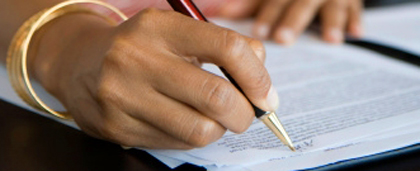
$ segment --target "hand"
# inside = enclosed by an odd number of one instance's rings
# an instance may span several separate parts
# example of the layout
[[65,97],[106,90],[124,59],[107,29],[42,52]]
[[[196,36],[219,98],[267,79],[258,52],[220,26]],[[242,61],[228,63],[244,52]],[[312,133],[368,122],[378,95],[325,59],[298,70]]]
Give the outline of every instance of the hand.
[[222,8],[219,15],[235,18],[246,17],[252,15],[257,11],[256,23],[253,32],[256,37],[263,39],[273,38],[276,42],[289,45],[294,43],[298,35],[300,35],[313,19],[318,12],[322,23],[322,36],[325,41],[332,43],[342,43],[344,40],[344,34],[349,33],[351,36],[358,37],[362,36],[362,28],[361,24],[362,0],[229,0]]
[[242,36],[238,33],[187,17],[175,12],[150,9],[141,12],[117,27],[112,27],[97,17],[84,14],[66,16],[46,27],[38,42],[39,46],[33,58],[32,68],[35,76],[43,85],[65,105],[83,131],[93,136],[127,146],[134,147],[183,149],[204,146],[220,138],[227,129],[239,133],[245,131],[255,117],[253,109],[245,97],[228,81],[205,71],[197,66],[202,62],[210,62],[223,67],[232,75],[253,103],[265,110],[273,110],[278,104],[277,96],[263,63],[265,56],[261,42]]

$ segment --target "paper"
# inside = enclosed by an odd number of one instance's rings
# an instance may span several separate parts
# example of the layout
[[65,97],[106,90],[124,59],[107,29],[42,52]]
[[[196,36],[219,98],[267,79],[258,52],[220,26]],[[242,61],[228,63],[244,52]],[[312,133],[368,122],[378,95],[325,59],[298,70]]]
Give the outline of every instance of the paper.
[[[299,169],[317,166],[365,155],[369,155],[419,142],[419,138],[415,138],[420,128],[412,127],[415,131],[408,133],[413,139],[409,140],[403,139],[394,144],[385,142],[380,148],[370,146],[376,143],[366,143],[373,140],[373,135],[381,135],[379,139],[393,139],[400,134],[404,134],[406,128],[400,127],[405,125],[416,124],[420,114],[419,69],[415,67],[363,49],[347,46],[335,47],[323,44],[311,36],[305,35],[297,45],[290,49],[282,48],[266,41],[267,57],[267,67],[281,98],[281,106],[277,112],[295,144],[300,149],[300,153],[292,153],[278,141],[262,123],[255,122],[244,135],[227,134],[219,141],[205,148],[186,152],[166,151],[155,151],[151,153],[169,154],[188,161],[193,161],[200,165],[207,165],[209,169],[222,168],[226,166],[232,166],[237,169],[246,169],[244,165],[250,165],[261,162],[255,170],[266,162],[282,159],[290,166],[284,169]],[[318,156],[323,155],[313,163],[302,164],[301,161],[310,156]],[[250,23],[238,26],[239,32],[244,33],[250,28]],[[297,158],[298,162],[293,165],[289,164],[287,158]],[[210,70],[219,74],[216,67],[206,66]],[[358,148],[368,148],[373,149],[368,151],[354,150]],[[227,27],[231,27],[227,21],[221,23]],[[272,171],[274,165],[267,164]],[[397,129],[392,135],[388,132]],[[338,151],[331,154],[330,151]],[[350,151],[352,155],[346,155]],[[336,154],[345,154],[340,156]]]
[[364,25],[366,34],[364,39],[375,42],[395,47],[409,51],[416,54],[420,57],[420,2],[410,3],[402,5],[393,6],[385,7],[374,9],[367,10],[365,14],[364,21]]
[[248,170],[255,170],[255,171],[267,168],[271,168],[272,169],[282,165],[282,167],[276,170],[294,170],[296,165],[300,165],[300,169],[310,168],[316,166],[320,166],[346,160],[356,159],[361,157],[375,154],[379,152],[384,152],[393,149],[397,149],[413,144],[419,143],[419,139],[417,137],[420,132],[420,128],[419,123],[414,123],[416,124],[407,125],[394,130],[372,136],[367,139],[352,142],[344,143],[342,145],[317,151],[296,157],[292,157],[287,159],[279,158],[273,158],[266,162],[255,165],[246,166]]
[[[267,67],[280,97],[280,108],[276,110],[299,152],[292,152],[279,141],[261,122],[255,121],[248,131],[240,135],[228,133],[220,140],[204,148],[187,151],[163,150],[154,150],[150,152],[162,155],[175,156],[186,161],[192,161],[200,165],[209,165],[212,169],[230,166],[236,167],[255,164],[262,165],[268,161],[283,161],[288,163],[289,158],[310,158],[314,156],[322,155],[322,159],[317,159],[317,164],[325,164],[349,157],[356,157],[375,153],[375,150],[369,151],[360,151],[352,149],[352,155],[343,155],[336,158],[335,153],[330,153],[334,148],[346,150],[349,146],[357,149],[359,145],[368,146],[363,142],[370,142],[373,135],[379,135],[407,125],[416,124],[420,118],[420,69],[369,51],[353,47],[341,46],[334,47],[318,42],[314,45],[311,40],[306,43],[301,43],[290,49],[285,49],[271,43],[266,43],[267,55]],[[286,169],[302,169],[311,165],[295,163]],[[409,141],[396,142],[409,145],[420,140],[416,135]],[[388,138],[399,134],[384,134],[381,138]],[[380,152],[385,148],[370,147]],[[215,67],[205,67],[216,73]],[[414,132],[420,131],[417,126]],[[389,144],[391,149],[396,147]],[[403,133],[403,129],[396,131]]]

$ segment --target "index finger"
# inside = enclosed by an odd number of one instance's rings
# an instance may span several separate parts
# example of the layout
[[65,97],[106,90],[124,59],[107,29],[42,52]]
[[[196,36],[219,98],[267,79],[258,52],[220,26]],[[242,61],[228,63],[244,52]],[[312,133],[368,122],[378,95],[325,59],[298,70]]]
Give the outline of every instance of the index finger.
[[221,67],[225,68],[228,73],[232,76],[252,103],[264,110],[269,111],[275,110],[278,105],[278,98],[276,92],[272,86],[270,77],[262,62],[259,59],[253,47],[251,47],[247,38],[233,31],[213,25],[213,24],[202,22],[198,22],[190,18],[180,15],[173,14],[173,17],[179,17],[178,21],[184,21],[181,23],[171,23],[172,27],[176,28],[169,31],[176,31],[176,33],[167,33],[168,37],[166,39],[170,44],[174,52],[181,56],[195,56],[201,60],[213,63]]
[[324,0],[294,0],[292,4],[288,8],[284,14],[286,14],[282,20],[274,33],[274,39],[278,42],[283,43],[289,45],[293,44],[297,36],[309,25],[310,21],[314,18],[315,14],[320,6],[326,1]]

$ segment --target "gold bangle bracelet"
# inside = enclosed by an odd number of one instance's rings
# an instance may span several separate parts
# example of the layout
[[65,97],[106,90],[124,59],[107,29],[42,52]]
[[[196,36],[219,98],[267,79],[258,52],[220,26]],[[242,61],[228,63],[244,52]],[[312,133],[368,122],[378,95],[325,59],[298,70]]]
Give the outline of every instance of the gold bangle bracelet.
[[14,36],[8,50],[7,59],[7,69],[10,81],[14,89],[22,100],[34,108],[48,113],[59,118],[66,119],[71,119],[69,112],[57,112],[44,103],[35,92],[30,81],[28,72],[27,61],[28,50],[33,36],[39,29],[47,23],[61,16],[72,13],[85,13],[98,15],[106,19],[110,22],[117,23],[116,21],[102,15],[92,10],[91,10],[74,5],[81,4],[93,4],[101,6],[115,13],[123,20],[127,20],[127,16],[115,7],[99,0],[69,0],[58,4],[50,8],[44,10],[34,15],[22,25]]

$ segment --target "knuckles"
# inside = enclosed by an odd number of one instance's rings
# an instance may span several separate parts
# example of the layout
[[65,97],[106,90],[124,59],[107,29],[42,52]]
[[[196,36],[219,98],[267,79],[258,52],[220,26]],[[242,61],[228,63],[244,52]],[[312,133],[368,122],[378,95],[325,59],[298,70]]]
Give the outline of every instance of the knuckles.
[[129,130],[128,125],[113,119],[104,119],[100,129],[100,135],[105,139],[119,144],[125,146],[130,146],[130,147],[139,145],[134,140],[134,139],[127,130]]
[[143,21],[147,21],[156,22],[156,20],[155,19],[163,17],[170,12],[166,10],[162,10],[154,8],[146,8],[140,12],[138,16],[138,20],[141,22]]
[[132,40],[133,36],[121,34],[118,34],[113,37],[112,42],[109,47],[105,54],[104,60],[103,63],[103,68],[101,69],[110,69],[119,71],[123,71],[128,68],[130,67],[134,67],[133,64],[138,64],[143,62],[141,61],[143,56],[140,48],[136,46],[137,44],[136,42]]
[[95,97],[101,106],[101,107],[105,107],[108,105],[113,105],[121,103],[120,101],[124,99],[122,94],[119,84],[120,80],[118,80],[122,73],[123,69],[127,68],[125,61],[121,59],[123,56],[116,55],[116,53],[123,53],[120,51],[124,51],[124,47],[117,47],[112,47],[109,53],[105,56],[100,73],[98,81],[96,88]]
[[[235,124],[229,124],[228,129],[234,132],[239,133],[245,132],[248,128],[252,121],[254,117],[252,110],[249,105],[248,101],[246,99],[240,100],[237,98],[243,98],[230,83],[228,83],[221,79],[218,79],[218,77],[207,79],[203,84],[202,92],[200,97],[204,97],[204,107],[209,111],[208,115],[212,118],[216,118],[216,120],[228,118],[228,115],[236,115],[241,116],[241,121]],[[240,95],[240,97],[237,96]]]
[[214,78],[208,78],[207,81],[203,82],[201,94],[201,97],[204,97],[204,106],[211,111],[213,111],[212,114],[217,116],[213,116],[216,118],[220,118],[225,112],[229,111],[232,106],[234,105],[235,97],[237,97],[236,93],[235,92],[232,88],[232,86],[220,79],[217,79],[218,77]]
[[[243,49],[245,49],[248,45],[247,39],[238,33],[231,30],[226,29],[222,31],[220,41],[222,41],[222,45],[219,47],[222,47],[221,52],[225,54],[220,56],[229,56],[231,61],[229,62],[240,62],[242,56],[244,56],[243,53]],[[220,59],[223,60],[228,60],[230,59],[224,58]]]
[[163,11],[153,8],[149,8],[142,10],[139,14],[134,17],[135,18],[134,22],[137,23],[134,25],[141,28],[139,29],[144,29],[148,27],[154,27],[158,18],[162,18],[163,12]]
[[196,125],[193,130],[192,129],[188,136],[186,142],[186,143],[194,147],[198,147],[198,148],[207,146],[208,145],[218,139],[224,134],[225,130],[223,131],[218,130],[217,124],[213,122],[208,122],[204,121],[197,124]]
[[121,100],[121,99],[116,92],[117,91],[114,85],[112,80],[102,80],[100,83],[100,84],[96,93],[96,99],[99,103],[99,105],[103,108],[107,107],[109,105],[114,105],[120,103],[119,100]]
[[162,10],[154,8],[148,8],[143,10],[129,20],[128,24],[129,26],[128,28],[133,32],[139,32],[139,30],[141,30],[140,32],[149,32],[153,34],[157,34],[161,33],[158,31],[165,31],[165,29],[161,29],[169,26],[169,24],[167,24],[172,22],[175,16],[180,15],[174,11]]
[[240,134],[243,133],[248,130],[248,129],[252,123],[253,119],[254,121],[255,116],[253,112],[249,113],[251,114],[243,115],[243,117],[241,119],[245,122],[239,125],[238,126],[235,130],[231,130],[232,132]]
[[262,42],[258,40],[253,39],[253,40],[250,41],[249,44],[252,48],[254,51],[254,52],[258,58],[259,58],[262,63],[264,63],[266,58],[266,53],[265,48]]
[[248,85],[249,90],[250,90],[254,91],[250,93],[254,94],[259,97],[265,98],[272,84],[271,81],[270,77],[265,69],[266,68],[260,67],[254,69],[253,83]]

